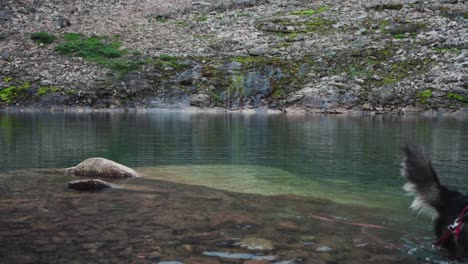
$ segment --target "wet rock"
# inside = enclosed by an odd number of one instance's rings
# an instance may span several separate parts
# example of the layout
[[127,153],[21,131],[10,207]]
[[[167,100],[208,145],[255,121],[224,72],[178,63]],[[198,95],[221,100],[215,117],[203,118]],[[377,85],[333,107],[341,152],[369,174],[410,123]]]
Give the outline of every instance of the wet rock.
[[329,247],[327,246],[321,246],[319,247],[315,250],[315,251],[319,253],[323,253],[332,251],[333,250]]
[[183,263],[190,264],[218,264],[220,263],[217,259],[208,257],[197,257],[193,256],[195,257],[191,257],[184,259],[183,258]]
[[68,183],[68,188],[69,188],[81,191],[91,191],[105,189],[114,187],[114,185],[104,181],[97,179],[87,179],[85,180],[78,180],[72,181]]
[[219,212],[219,213],[211,217],[210,218],[210,226],[214,228],[218,228],[224,226],[229,226],[239,228],[244,228],[251,227],[259,225],[259,224],[256,220],[252,219],[249,215],[241,213],[233,212]]
[[372,110],[372,106],[370,104],[366,103],[362,105],[361,108],[362,110],[366,111],[370,111]]
[[279,223],[278,223],[276,228],[279,230],[289,231],[290,232],[299,231],[299,226],[295,223],[291,221],[283,221]]
[[207,107],[210,105],[211,101],[211,99],[209,95],[203,94],[194,94],[196,95],[192,95],[190,99],[190,105],[200,107]]
[[269,251],[274,249],[274,247],[272,241],[266,239],[260,238],[252,237],[250,238],[246,238],[241,240],[240,242],[240,246],[244,248],[246,248],[250,250],[261,251]]
[[89,158],[77,165],[77,166],[65,169],[65,173],[77,176],[91,177],[116,178],[125,178],[138,177],[140,176],[137,172],[130,168],[110,160],[103,158]]
[[230,253],[222,252],[206,251],[202,254],[206,256],[218,257],[222,259],[231,260],[262,260],[273,261],[277,259],[277,257],[276,256],[268,255],[262,255],[246,253]]
[[156,261],[160,260],[162,256],[160,252],[158,251],[154,251],[156,252],[152,252],[148,255],[148,259],[152,261]]

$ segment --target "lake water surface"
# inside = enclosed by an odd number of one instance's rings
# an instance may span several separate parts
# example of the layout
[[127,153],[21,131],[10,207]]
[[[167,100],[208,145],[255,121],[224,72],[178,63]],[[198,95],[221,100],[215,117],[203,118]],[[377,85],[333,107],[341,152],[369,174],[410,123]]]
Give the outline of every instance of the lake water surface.
[[[402,117],[394,116],[348,116],[274,115],[226,113],[210,114],[156,111],[143,113],[0,113],[0,213],[10,212],[9,218],[0,215],[0,221],[14,225],[0,232],[18,245],[9,250],[18,252],[12,258],[18,262],[18,254],[25,256],[22,263],[37,262],[51,263],[58,246],[64,238],[40,239],[43,251],[38,256],[32,248],[22,251],[21,240],[22,233],[10,233],[20,223],[20,231],[34,229],[33,220],[23,215],[31,208],[17,204],[38,201],[38,197],[47,197],[46,204],[56,198],[56,208],[62,208],[52,216],[50,207],[48,221],[35,219],[43,224],[49,221],[53,223],[79,218],[71,212],[65,220],[55,215],[71,207],[64,204],[71,199],[110,199],[116,204],[123,203],[121,196],[114,191],[95,194],[81,194],[66,189],[66,183],[72,178],[58,175],[47,169],[70,167],[89,157],[104,157],[137,169],[143,174],[144,178],[122,183],[123,192],[145,192],[134,197],[129,194],[129,202],[146,196],[161,192],[159,180],[210,187],[221,191],[216,197],[206,198],[210,191],[200,191],[207,201],[204,206],[218,212],[215,206],[209,207],[210,201],[228,193],[234,193],[233,199],[247,199],[253,205],[236,205],[235,209],[247,212],[259,211],[262,205],[279,218],[298,219],[302,212],[299,204],[319,198],[321,206],[313,206],[303,211],[318,210],[307,216],[318,222],[332,216],[335,222],[343,217],[398,230],[407,229],[403,234],[382,234],[384,240],[392,238],[405,242],[407,247],[398,251],[406,254],[429,243],[432,235],[429,219],[416,216],[407,210],[412,198],[406,196],[401,188],[403,181],[400,176],[401,145],[408,142],[420,144],[431,159],[443,182],[461,189],[468,188],[468,181],[465,174],[468,168],[468,120],[457,118]],[[164,246],[154,249],[146,249],[144,253],[134,249],[124,259],[138,259],[142,261],[175,260],[178,254],[186,256],[198,255],[209,256],[211,251],[192,249],[184,253],[166,253],[173,259],[165,259]],[[112,247],[93,244],[79,249],[112,252]],[[173,185],[174,191],[191,193],[190,197],[198,197],[195,190],[187,191],[183,185]],[[279,197],[291,198],[295,209],[289,212]],[[89,222],[98,214],[99,209],[110,207],[88,207]],[[96,258],[104,263],[117,261],[96,253]],[[123,219],[114,225],[130,229],[130,223]],[[125,211],[139,205],[135,200],[135,205],[121,204],[121,210]],[[148,250],[162,256],[150,259]],[[94,238],[86,243],[106,243]],[[195,248],[198,242],[183,244],[186,250],[188,244]],[[114,250],[129,250],[127,244]],[[105,222],[95,229],[105,228],[109,223]],[[5,258],[11,257],[9,252],[3,252]],[[65,236],[78,230],[67,230]],[[288,226],[280,221],[276,226]],[[66,228],[54,227],[55,232]],[[232,206],[226,205],[226,210],[233,210]],[[144,208],[158,205],[150,203]],[[119,211],[120,216],[130,214]],[[301,222],[301,227],[305,228],[306,223]],[[294,233],[300,230],[285,230]],[[181,209],[180,214],[188,213]]]

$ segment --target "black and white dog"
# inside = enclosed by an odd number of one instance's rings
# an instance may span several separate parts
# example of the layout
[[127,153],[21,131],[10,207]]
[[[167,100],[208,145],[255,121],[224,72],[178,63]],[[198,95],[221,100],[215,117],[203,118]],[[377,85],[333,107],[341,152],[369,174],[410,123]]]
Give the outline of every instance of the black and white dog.
[[464,195],[457,191],[448,188],[441,184],[433,168],[429,159],[427,159],[418,147],[413,145],[408,145],[403,148],[406,157],[402,164],[402,175],[408,182],[404,185],[404,189],[416,197],[410,207],[414,210],[432,217],[437,241],[433,244],[436,246],[441,246],[449,251],[452,256],[458,259],[468,260],[468,196]]

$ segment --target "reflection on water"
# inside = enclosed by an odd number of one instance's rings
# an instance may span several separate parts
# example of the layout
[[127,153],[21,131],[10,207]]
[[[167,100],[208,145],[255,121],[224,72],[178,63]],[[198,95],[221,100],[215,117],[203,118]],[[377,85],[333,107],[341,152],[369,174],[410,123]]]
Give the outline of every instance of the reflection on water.
[[[401,190],[402,180],[399,176],[400,145],[408,141],[423,145],[444,182],[462,189],[468,187],[468,182],[463,176],[468,166],[468,120],[452,118],[431,118],[376,116],[359,117],[341,116],[295,116],[273,115],[195,114],[167,112],[147,113],[0,113],[0,221],[3,225],[0,234],[8,237],[13,249],[23,248],[20,237],[34,229],[30,239],[40,241],[36,247],[47,251],[64,241],[65,237],[80,231],[84,232],[78,240],[66,239],[66,243],[91,243],[78,251],[84,254],[90,249],[98,260],[101,246],[108,253],[127,250],[124,260],[136,258],[139,252],[131,243],[132,238],[145,245],[145,251],[165,252],[158,240],[169,243],[174,236],[183,236],[184,225],[194,235],[216,230],[206,213],[225,212],[245,220],[248,224],[235,226],[246,232],[223,238],[209,238],[210,243],[227,243],[237,249],[231,240],[248,235],[251,218],[262,218],[262,229],[254,232],[259,237],[274,231],[300,244],[301,235],[317,236],[317,232],[334,238],[329,241],[303,243],[333,244],[349,256],[349,249],[337,242],[344,239],[333,235],[332,229],[337,227],[352,230],[344,238],[348,243],[361,232],[358,226],[345,226],[355,220],[380,225],[398,230],[410,230],[409,233],[389,232],[376,236],[383,241],[397,236],[406,245],[420,246],[430,241],[430,225],[428,220],[411,214],[407,209],[411,199],[405,196]],[[69,178],[44,171],[31,171],[30,168],[60,168],[72,166],[87,158],[96,156],[105,157],[140,170],[147,177],[123,183],[126,188],[100,193],[84,194],[68,191],[65,186]],[[177,237],[178,245],[167,251],[171,257],[187,249],[184,243],[196,248],[191,252],[226,252],[244,254],[251,252],[232,252],[216,246],[216,251],[208,246],[199,246],[200,237],[187,241]],[[162,189],[158,179],[201,185],[239,193],[234,195],[216,191],[215,198],[195,186],[188,190],[176,185]],[[115,235],[109,231],[108,238],[117,239],[121,235],[128,241],[121,244],[98,240],[98,235],[85,230],[114,230],[118,228],[129,231],[126,235],[120,232]],[[167,195],[179,191],[190,193],[187,201],[176,204],[167,203]],[[170,207],[179,208],[176,212],[200,221],[187,221],[170,226],[176,215],[170,213]],[[326,219],[330,216],[354,220],[329,223],[316,219]],[[292,194],[307,197],[284,199],[265,195]],[[63,222],[72,225],[81,225],[73,221],[87,222],[85,226],[70,228],[57,223]],[[111,214],[95,225],[91,224],[103,212]],[[146,223],[147,219],[165,222],[164,227]],[[51,238],[47,236],[48,232],[63,233],[61,237]],[[315,197],[324,198],[336,203],[323,201],[314,205]],[[34,247],[26,255],[37,261]],[[311,221],[320,221],[320,230],[309,225]],[[249,216],[233,214],[232,210],[247,212]],[[161,248],[151,248],[152,243],[141,242],[150,239]],[[161,208],[162,220],[155,213],[154,208]],[[148,231],[161,236],[147,238]],[[177,193],[177,199],[183,200],[185,193]],[[263,196],[245,196],[241,193],[261,194]],[[197,207],[190,203],[192,198],[198,201]],[[301,207],[305,200],[313,205]],[[311,213],[318,213],[318,218],[311,218]],[[299,230],[287,228],[299,225]],[[44,253],[49,261],[52,254]],[[115,216],[119,221],[112,220],[110,216]],[[322,218],[321,212],[328,216]]]

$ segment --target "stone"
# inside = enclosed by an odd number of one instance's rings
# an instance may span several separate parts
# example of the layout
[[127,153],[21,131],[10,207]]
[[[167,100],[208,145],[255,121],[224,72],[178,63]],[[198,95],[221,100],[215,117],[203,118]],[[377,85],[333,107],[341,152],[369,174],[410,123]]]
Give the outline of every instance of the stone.
[[196,95],[192,95],[190,99],[190,105],[204,108],[209,106],[211,102],[211,98],[209,95],[203,94],[194,94]]
[[0,58],[1,60],[10,61],[11,59],[11,50],[9,49],[5,49],[1,51],[0,54]]
[[368,111],[372,110],[372,106],[370,104],[366,103],[361,106],[362,110],[367,111]]
[[369,44],[370,42],[370,40],[366,38],[362,37],[360,38],[359,38],[355,40],[351,43],[352,47],[358,48],[362,48]]
[[267,54],[268,52],[266,48],[260,47],[256,47],[258,48],[254,48],[250,50],[249,49],[249,54],[253,56],[262,56]]
[[229,63],[224,66],[225,70],[230,71],[236,71],[241,70],[241,68],[242,64],[240,62],[234,61]]
[[63,17],[59,17],[56,21],[56,25],[60,28],[63,28],[71,26],[71,23],[69,19]]
[[250,7],[255,6],[256,2],[256,0],[235,0],[234,3],[234,5],[239,6]]
[[116,179],[121,178],[127,178],[138,177],[140,176],[137,172],[130,168],[110,160],[104,158],[100,158],[91,158],[87,159],[74,167],[68,168],[64,170],[65,173],[77,176],[92,177],[112,178]]
[[0,10],[0,23],[3,23],[9,21],[11,18],[11,13],[9,11],[5,10]]
[[315,250],[315,251],[319,253],[323,253],[332,251],[333,250],[329,247],[327,246],[321,246],[319,247]]
[[253,237],[249,237],[251,238],[246,238],[241,240],[240,243],[240,247],[246,248],[250,250],[263,251],[269,251],[274,249],[274,247],[272,241],[266,239]]
[[92,191],[110,188],[111,188],[115,187],[113,185],[107,182],[97,179],[87,179],[83,180],[78,180],[72,181],[68,183],[68,188],[69,188],[81,191]]
[[276,229],[281,230],[292,232],[297,231],[299,231],[299,227],[295,222],[289,221],[283,221],[278,223]]
[[50,86],[52,82],[49,80],[41,80],[40,83],[41,86]]
[[158,251],[153,251],[155,252],[151,252],[148,256],[148,259],[152,261],[156,261],[160,260],[162,256],[160,252]]

